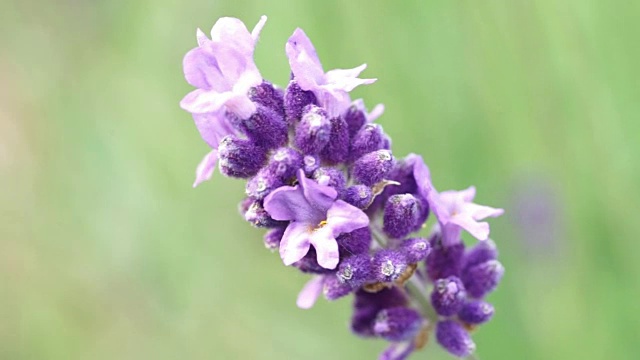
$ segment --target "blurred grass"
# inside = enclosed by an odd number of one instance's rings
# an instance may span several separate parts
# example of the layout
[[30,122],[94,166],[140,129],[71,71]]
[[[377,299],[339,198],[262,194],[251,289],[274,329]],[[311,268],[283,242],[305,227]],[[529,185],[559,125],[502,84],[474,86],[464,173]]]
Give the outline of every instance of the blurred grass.
[[[195,166],[206,150],[189,117],[177,105],[189,88],[182,78],[181,58],[195,43],[195,27],[208,30],[219,16],[237,16],[251,27],[263,13],[270,17],[255,55],[263,77],[284,85],[289,75],[283,44],[296,26],[303,27],[314,42],[326,69],[369,63],[365,75],[379,78],[378,83],[354,92],[371,106],[382,101],[388,109],[380,121],[394,139],[394,154],[421,153],[429,163],[438,189],[459,189],[476,184],[479,203],[505,207],[508,215],[491,223],[508,275],[491,299],[499,310],[494,320],[474,335],[481,359],[635,359],[640,317],[637,302],[640,289],[636,214],[640,200],[640,108],[637,65],[640,5],[630,2],[539,1],[429,2],[300,1],[296,3],[176,1],[80,1],[42,2],[9,0],[0,4],[0,250],[0,359],[171,359],[374,358],[384,343],[354,338],[347,329],[350,300],[320,304],[309,312],[295,308],[295,297],[306,277],[282,266],[277,256],[262,249],[261,231],[248,227],[234,210],[243,193],[242,183],[219,176],[195,190],[190,187]],[[533,191],[532,200],[545,198],[538,190],[550,188],[558,221],[533,225],[554,227],[549,239],[528,239],[515,218],[521,192]],[[432,347],[414,358],[448,358]]]

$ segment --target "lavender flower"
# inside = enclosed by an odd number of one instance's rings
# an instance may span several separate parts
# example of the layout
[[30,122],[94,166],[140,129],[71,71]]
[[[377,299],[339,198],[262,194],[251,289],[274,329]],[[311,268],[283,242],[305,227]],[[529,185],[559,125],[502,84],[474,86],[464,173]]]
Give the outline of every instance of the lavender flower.
[[[197,30],[198,47],[188,52],[183,61],[186,81],[197,88],[182,100],[181,106],[192,114],[197,128],[211,150],[197,167],[194,187],[211,177],[217,164],[224,176],[246,179],[245,198],[240,204],[240,213],[253,226],[267,229],[262,242],[266,248],[279,254],[285,264],[312,277],[298,295],[297,306],[310,309],[321,295],[331,301],[354,294],[351,329],[356,335],[386,339],[390,345],[379,355],[382,360],[403,360],[422,348],[433,332],[438,343],[453,355],[466,357],[476,348],[467,330],[489,321],[495,309],[483,298],[495,289],[504,273],[495,243],[488,239],[489,225],[479,220],[502,215],[502,210],[474,204],[475,188],[437,193],[431,181],[431,172],[421,156],[413,154],[397,159],[392,155],[391,139],[375,121],[385,110],[380,103],[369,113],[361,99],[352,102],[349,93],[354,87],[376,81],[358,78],[365,65],[353,69],[324,71],[313,46],[303,31],[297,28],[285,46],[292,73],[288,84],[281,89],[262,78],[253,60],[255,44],[267,18],[263,16],[251,34],[239,19],[221,18],[213,27],[211,40]],[[409,236],[425,227],[431,210],[437,218],[429,239]],[[459,237],[463,228],[481,241],[467,251]]]
[[479,240],[487,240],[489,235],[489,223],[477,221],[490,217],[496,217],[503,214],[504,210],[476,204],[471,202],[475,196],[476,190],[473,185],[467,189],[462,191],[446,191],[438,194],[433,188],[429,193],[428,198],[433,211],[439,222],[443,236],[443,243],[448,245],[460,242],[460,234],[462,229],[466,230],[473,236]]
[[299,185],[293,186],[284,186],[277,189],[267,196],[264,206],[273,219],[291,221],[284,234],[280,246],[280,254],[285,265],[290,265],[303,258],[309,250],[310,245],[314,246],[318,256],[317,260],[320,265],[328,269],[333,269],[337,266],[339,259],[339,252],[336,237],[342,234],[367,226],[370,219],[359,209],[341,200],[336,200],[337,192],[331,187],[319,184],[306,178],[302,170],[298,174]]
[[366,68],[366,64],[349,70],[338,69],[329,71],[325,73],[312,43],[302,29],[298,28],[289,39],[286,46],[286,51],[292,72],[301,89],[313,92],[320,106],[326,109],[330,117],[339,116],[349,105],[350,101],[348,93],[359,85],[374,83],[377,79],[359,79],[358,75]]

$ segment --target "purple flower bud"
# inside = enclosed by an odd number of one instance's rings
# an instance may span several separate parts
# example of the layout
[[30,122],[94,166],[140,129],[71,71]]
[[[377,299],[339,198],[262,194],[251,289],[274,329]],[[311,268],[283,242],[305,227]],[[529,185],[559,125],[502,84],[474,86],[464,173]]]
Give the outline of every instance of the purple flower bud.
[[327,117],[326,111],[314,105],[310,105],[305,108],[300,122],[296,127],[294,143],[297,148],[301,150],[305,154],[317,154],[326,146],[329,141],[331,132],[331,123]]
[[312,155],[306,155],[303,159],[303,168],[306,176],[311,177],[314,171],[320,167],[320,160],[318,156]]
[[418,311],[411,308],[403,307],[394,307],[380,311],[377,315],[373,326],[375,334],[389,341],[403,341],[411,339],[420,331],[423,321],[423,319]]
[[462,309],[466,297],[466,293],[462,283],[457,277],[452,276],[447,278],[435,281],[433,290],[431,296],[431,304],[437,313],[442,316],[452,316]]
[[253,226],[258,227],[274,228],[275,227],[282,227],[286,226],[287,222],[285,221],[277,221],[271,218],[267,211],[264,208],[261,201],[254,201],[248,209],[244,215],[246,221],[250,222]]
[[399,251],[403,252],[409,263],[416,263],[425,260],[431,251],[431,247],[428,240],[424,238],[411,238],[403,241],[398,248]]
[[246,189],[246,194],[251,197],[257,199],[262,200],[272,191],[279,187],[284,185],[293,178],[295,178],[297,170],[303,166],[302,161],[302,155],[294,149],[285,147],[279,149],[274,152],[268,164],[258,172],[258,174],[247,182]]
[[269,108],[277,112],[283,119],[285,115],[284,108],[284,94],[282,90],[275,87],[270,83],[264,80],[261,84],[250,89],[247,95],[250,100],[258,104]]
[[345,190],[344,195],[344,201],[352,205],[361,209],[366,209],[371,202],[373,198],[373,194],[371,188],[365,185],[353,185]]
[[265,234],[263,238],[265,247],[270,250],[274,251],[278,249],[283,235],[286,228],[284,227],[278,227],[280,228],[275,228],[268,230]]
[[308,252],[303,258],[296,262],[291,265],[297,268],[304,273],[321,274],[331,274],[335,273],[335,270],[325,268],[319,265],[317,261],[317,253],[313,247],[311,247]]
[[336,275],[341,282],[346,283],[353,289],[357,289],[367,282],[372,281],[371,266],[371,257],[367,254],[361,254],[348,257],[341,261]]
[[375,253],[372,262],[372,272],[375,279],[380,282],[392,282],[400,277],[405,271],[409,265],[406,258],[402,252],[396,250],[382,249]]
[[383,136],[381,148],[383,149],[387,149],[387,150],[391,149],[392,144],[392,140],[391,139],[387,134],[383,134]]
[[382,127],[378,124],[370,124],[363,125],[353,137],[349,153],[349,159],[353,161],[370,152],[383,149],[383,143],[384,133]]
[[383,225],[383,231],[392,238],[401,238],[412,232],[421,214],[421,211],[418,199],[410,194],[400,194],[398,195],[394,195],[389,198],[384,208]]
[[343,297],[347,295],[353,291],[352,287],[347,283],[341,281],[338,277],[334,276],[327,276],[324,282],[323,291],[324,296],[328,300],[335,300],[339,298]]
[[249,118],[239,122],[240,129],[252,140],[261,146],[270,149],[285,145],[288,138],[288,127],[283,117],[275,111],[267,107],[262,106],[258,106],[256,112]]
[[320,156],[322,160],[330,164],[335,164],[343,162],[346,160],[349,153],[349,144],[350,142],[348,130],[346,122],[341,117],[338,117],[330,119],[331,127],[330,139],[328,143],[321,152]]
[[481,324],[486,322],[490,320],[494,313],[494,307],[490,304],[484,301],[477,300],[475,301],[470,301],[464,304],[464,305],[458,314],[459,319],[465,323],[475,325]]
[[406,360],[412,353],[412,352],[418,348],[415,344],[415,340],[410,342],[401,342],[397,343],[393,342],[379,355],[378,360]]
[[354,104],[348,108],[344,115],[345,123],[346,121],[349,131],[349,135],[352,139],[354,136],[361,128],[367,121],[366,115],[359,107]]
[[349,233],[342,234],[336,238],[338,244],[341,257],[345,257],[359,254],[368,253],[372,242],[372,236],[369,227],[362,227],[364,228],[357,229]]
[[372,186],[384,179],[391,169],[393,165],[394,159],[390,151],[388,150],[379,150],[368,153],[356,160],[353,167],[353,175],[355,180],[367,186]]
[[474,352],[476,347],[467,331],[458,323],[452,320],[445,320],[437,323],[435,333],[437,342],[446,350],[453,355],[460,357],[464,357],[468,356]]
[[465,253],[463,264],[464,262],[463,269],[465,269],[474,266],[487,261],[497,259],[498,255],[498,250],[495,243],[489,239],[484,241],[479,241],[469,250]]
[[360,336],[368,337],[375,336],[373,329],[373,323],[379,311],[383,309],[407,305],[408,300],[405,294],[396,286],[391,288],[387,288],[375,293],[371,293],[361,290],[355,291],[354,302],[354,312],[351,321],[351,328],[354,333]]
[[230,135],[222,139],[218,148],[219,158],[219,167],[221,172],[227,176],[241,178],[247,178],[256,174],[263,165],[266,159],[266,150],[249,140],[240,139]]
[[463,272],[462,276],[462,280],[469,295],[474,298],[481,298],[495,289],[504,274],[505,269],[499,261],[495,260],[490,260],[483,263],[470,267]]
[[426,259],[426,268],[429,278],[433,281],[451,276],[460,276],[462,262],[464,251],[464,245],[462,242],[449,246],[444,246],[441,241],[441,237],[439,234],[435,234],[430,238],[431,252]]
[[241,215],[244,216],[244,215],[249,209],[254,202],[256,200],[249,197],[248,197],[244,199],[238,204],[238,210]]
[[339,197],[341,197],[345,190],[346,182],[345,176],[343,172],[335,168],[325,167],[320,167],[313,173],[312,178],[314,179],[323,185],[326,185],[334,188],[337,192]]
[[284,98],[284,103],[287,122],[293,124],[301,119],[303,109],[310,104],[317,104],[316,96],[310,91],[302,90],[295,80],[291,80],[285,91]]

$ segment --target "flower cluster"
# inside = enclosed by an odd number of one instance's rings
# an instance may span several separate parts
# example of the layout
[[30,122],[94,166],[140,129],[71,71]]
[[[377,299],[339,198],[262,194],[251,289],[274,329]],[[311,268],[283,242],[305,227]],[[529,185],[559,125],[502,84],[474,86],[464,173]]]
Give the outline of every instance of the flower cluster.
[[[505,270],[497,259],[497,249],[489,237],[489,224],[480,220],[501,215],[503,210],[474,204],[475,189],[439,192],[433,187],[429,170],[420,156],[413,154],[397,159],[391,151],[391,139],[375,121],[385,109],[379,104],[369,113],[361,100],[352,101],[349,92],[359,85],[370,84],[376,80],[358,78],[367,65],[349,69],[324,70],[310,40],[301,29],[296,29],[285,46],[291,69],[291,80],[283,90],[262,79],[252,55],[267,17],[262,17],[251,33],[238,18],[220,18],[213,27],[210,40],[201,30],[196,31],[198,46],[186,54],[183,65],[187,82],[197,88],[182,100],[181,107],[191,113],[197,128],[211,150],[197,167],[194,186],[211,178],[216,166],[224,176],[246,179],[246,197],[240,204],[240,212],[251,225],[268,229],[264,237],[265,247],[279,253],[284,263],[312,276],[299,295],[297,303],[300,308],[310,308],[321,294],[330,301],[354,294],[354,311],[351,321],[352,332],[363,337],[380,337],[391,343],[380,359],[402,359],[423,346],[432,332],[440,345],[455,356],[467,356],[476,349],[469,332],[490,319],[495,309],[482,299],[498,285]],[[416,235],[425,225],[431,213],[437,219],[428,239]],[[463,229],[479,240],[476,245],[466,250],[460,238]]]

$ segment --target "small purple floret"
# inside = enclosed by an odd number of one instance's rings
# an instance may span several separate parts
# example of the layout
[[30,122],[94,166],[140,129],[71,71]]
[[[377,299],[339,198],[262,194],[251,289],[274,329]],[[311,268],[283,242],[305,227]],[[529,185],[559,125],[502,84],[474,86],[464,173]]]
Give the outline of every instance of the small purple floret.
[[486,240],[477,242],[472,248],[467,251],[464,257],[463,265],[463,269],[471,267],[490,260],[496,260],[498,256],[498,250],[496,244],[490,239]]
[[438,314],[442,316],[452,316],[462,309],[466,297],[466,293],[463,284],[457,277],[452,276],[444,279],[439,279],[434,283],[434,287],[431,296],[431,304]]
[[317,101],[313,92],[302,90],[295,79],[290,82],[285,91],[284,98],[284,103],[286,114],[286,119],[288,124],[292,125],[296,123],[301,119],[304,108],[312,103],[317,105]]
[[394,195],[389,198],[384,209],[383,226],[383,231],[392,238],[401,238],[412,232],[418,222],[421,212],[419,200],[410,194],[400,194],[398,195]]
[[409,263],[417,263],[426,259],[429,254],[431,250],[431,247],[428,240],[424,238],[411,238],[403,241],[398,248],[398,250],[403,252]]
[[227,176],[241,178],[247,178],[256,174],[264,164],[266,159],[266,150],[249,140],[241,139],[232,136],[228,136],[221,140],[218,150],[219,156],[219,165],[221,173]]
[[264,199],[270,193],[277,188],[286,184],[295,178],[296,173],[303,165],[302,155],[294,149],[285,147],[277,150],[273,153],[267,165],[259,171],[257,175],[248,181],[246,187],[246,194],[255,199]]
[[490,260],[471,267],[465,270],[462,275],[462,280],[469,295],[474,298],[482,298],[496,288],[504,274],[505,269],[499,261],[495,260]]
[[426,263],[427,274],[432,281],[436,281],[437,279],[444,278],[451,276],[460,276],[464,250],[464,243],[459,243],[449,246],[445,246],[442,244],[440,236],[438,234],[434,234],[430,239],[431,251],[427,258]]
[[396,287],[392,287],[380,291],[376,293],[370,293],[363,290],[359,290],[355,292],[354,303],[354,312],[351,321],[351,328],[354,333],[360,336],[368,337],[375,336],[373,325],[375,319],[379,311],[383,309],[407,305],[408,300],[403,291]]
[[328,143],[324,148],[320,155],[321,159],[330,164],[335,164],[343,162],[346,160],[349,152],[349,143],[350,143],[347,125],[341,117],[330,118],[331,126],[330,139]]
[[356,207],[364,210],[368,207],[371,202],[373,198],[373,194],[371,188],[365,185],[354,185],[347,188],[344,193],[344,201]]
[[247,119],[238,119],[234,120],[237,124],[236,126],[246,134],[248,138],[252,140],[257,144],[267,149],[272,149],[286,144],[288,133],[287,125],[282,116],[271,108],[263,106],[258,106],[256,112]]
[[453,355],[460,357],[464,357],[468,356],[474,352],[476,347],[467,331],[458,323],[452,320],[445,320],[437,323],[435,332],[437,342],[446,350]]
[[490,320],[494,313],[494,307],[489,303],[484,301],[476,300],[474,301],[470,301],[465,304],[459,312],[458,315],[459,319],[465,323],[475,325],[481,324],[486,322]]
[[406,258],[402,252],[397,250],[381,249],[376,252],[372,260],[372,269],[373,275],[378,282],[392,282],[400,277],[405,271],[409,264]]
[[347,283],[341,281],[338,277],[334,276],[327,276],[324,282],[323,293],[327,300],[336,300],[349,294],[353,292],[353,288]]
[[340,199],[345,191],[346,179],[344,173],[338,169],[329,167],[320,167],[313,173],[312,178],[316,180],[319,183],[323,185],[329,186],[336,190]]
[[361,254],[348,257],[340,262],[336,275],[340,281],[349,285],[353,290],[357,289],[366,283],[372,281],[371,266],[371,257],[367,254]]
[[283,118],[285,118],[283,90],[275,87],[270,83],[264,80],[261,84],[250,89],[248,95],[251,100],[252,101],[260,105],[271,108],[273,110]]
[[419,312],[411,308],[400,306],[387,309],[385,309],[379,312],[373,325],[373,331],[382,338],[388,341],[405,341],[414,337],[418,332],[422,326],[423,320]]
[[374,324],[374,332],[379,336],[389,341],[405,341],[414,337],[421,328],[423,322],[423,318],[417,310],[406,307],[394,307],[392,308],[384,309],[377,314]]
[[383,139],[384,133],[381,125],[369,123],[365,125],[357,131],[353,137],[349,154],[349,159],[354,161],[366,154],[383,148]]
[[304,110],[300,123],[297,125],[295,133],[294,143],[297,148],[305,154],[317,154],[326,146],[329,141],[331,132],[331,123],[329,120],[325,111],[318,107],[313,105],[309,105]]
[[250,223],[254,226],[263,228],[284,227],[287,223],[283,221],[277,221],[270,217],[270,216],[264,208],[261,201],[254,201],[249,207],[244,215],[246,221]]
[[342,234],[336,238],[338,244],[341,257],[345,257],[358,254],[368,253],[372,242],[372,235],[369,227],[364,227],[350,232]]
[[361,157],[354,163],[353,170],[353,175],[355,180],[367,186],[371,186],[383,180],[393,166],[394,158],[389,150],[377,150],[369,153]]
[[279,247],[281,239],[284,233],[285,227],[277,227],[279,228],[274,228],[267,231],[264,236],[263,239],[265,247],[270,250],[273,251],[277,250]]

